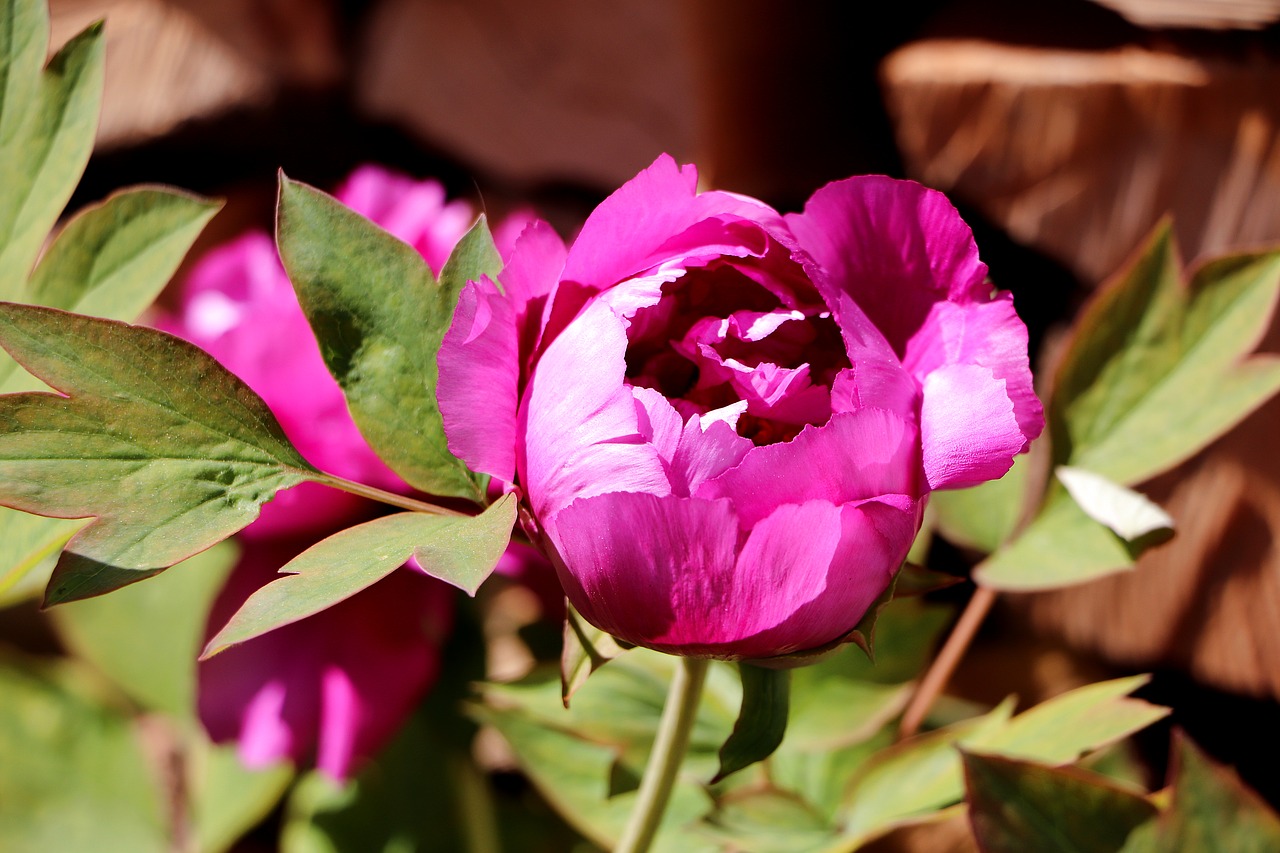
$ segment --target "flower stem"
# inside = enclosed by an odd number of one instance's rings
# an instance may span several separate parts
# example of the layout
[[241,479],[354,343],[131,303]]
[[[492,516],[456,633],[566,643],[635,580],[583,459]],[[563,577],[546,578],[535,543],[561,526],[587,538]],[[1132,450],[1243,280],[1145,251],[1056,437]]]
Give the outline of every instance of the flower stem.
[[368,499],[411,511],[440,515],[465,517],[465,513],[428,503],[328,474],[322,474],[317,477],[313,476],[313,480],[337,489]]
[[995,601],[997,594],[995,590],[987,587],[978,587],[942,648],[916,689],[903,715],[898,734],[900,741],[916,733],[935,700],[946,685]]
[[708,668],[708,660],[682,657],[671,684],[655,740],[643,776],[634,808],[614,853],[645,853],[655,837],[671,793],[677,773],[686,752]]

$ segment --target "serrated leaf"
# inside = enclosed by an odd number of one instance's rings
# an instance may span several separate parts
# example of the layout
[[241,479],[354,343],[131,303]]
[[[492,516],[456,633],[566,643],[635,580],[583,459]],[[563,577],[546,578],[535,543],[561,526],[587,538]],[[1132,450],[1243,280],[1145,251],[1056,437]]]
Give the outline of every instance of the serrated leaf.
[[0,303],[0,343],[31,372],[69,397],[40,392],[0,396],[0,502],[21,510],[61,518],[97,518],[73,537],[59,560],[45,597],[47,605],[96,595],[148,577],[224,539],[256,519],[259,506],[280,490],[320,476],[292,447],[267,406],[246,385],[193,345],[155,330],[32,306]]
[[1041,512],[1016,539],[995,552],[973,570],[973,580],[981,586],[1005,591],[1024,592],[1052,589],[1081,583],[1131,568],[1136,555],[1127,543],[1106,527],[1089,517],[1060,485],[1052,490]]
[[561,663],[562,700],[567,709],[572,696],[585,682],[592,673],[625,650],[614,637],[585,621],[570,604],[566,602],[566,617],[563,632]]
[[1075,761],[1085,753],[1113,743],[1168,716],[1170,709],[1132,698],[1128,695],[1149,681],[1149,676],[1139,675],[1086,685],[1050,699],[1016,716],[1007,725],[967,741],[969,746],[982,752],[1014,758],[1060,764]]
[[1082,468],[1059,466],[1054,474],[1086,515],[1106,527],[1130,544],[1144,539],[1150,541],[1156,537],[1166,539],[1173,534],[1174,521],[1166,511],[1140,493],[1120,485],[1100,475]]
[[355,422],[375,452],[408,483],[429,494],[464,497],[483,504],[487,478],[473,474],[449,452],[436,397],[438,351],[465,280],[497,275],[502,265],[483,217],[455,248],[437,283],[419,253],[325,194],[281,176],[277,229],[280,255],[319,344],[325,363],[344,391]]
[[1133,830],[1156,815],[1156,809],[1144,796],[1116,785],[1103,777],[1074,767],[1054,768],[1034,763],[966,752],[963,756],[970,821],[982,853],[1023,853],[1030,850],[1046,853],[1118,853]]
[[1002,756],[1051,763],[1068,763],[1088,752],[1110,744],[1167,715],[1168,710],[1126,696],[1147,681],[1144,675],[1088,685],[1047,701],[1011,719],[1009,701],[987,715],[905,740],[867,760],[847,789],[843,814],[844,838],[842,850],[851,850],[896,826],[915,821],[960,801],[963,793],[962,768],[956,746]]
[[27,277],[47,235],[76,186],[92,149],[101,100],[104,60],[101,22],[92,25],[65,45],[41,72],[49,31],[48,14],[43,0],[4,0],[0,8],[0,299],[19,299]]
[[779,747],[786,732],[790,705],[791,674],[789,670],[770,669],[740,662],[738,667],[743,686],[743,697],[739,714],[729,738],[719,750],[720,768],[710,782],[715,784],[729,775],[767,758]]
[[206,647],[204,657],[320,612],[352,596],[395,571],[413,556],[425,573],[449,583],[472,595],[493,570],[509,541],[515,518],[515,497],[508,494],[477,517],[444,516],[410,512],[382,517],[334,534],[309,548],[279,570],[283,577],[255,591]]
[[1219,850],[1234,853],[1268,853],[1280,849],[1280,816],[1241,782],[1235,772],[1212,761],[1183,734],[1175,739],[1173,760],[1171,769],[1173,794],[1170,806],[1154,821],[1137,830],[1123,849],[1124,853],[1179,853],[1195,850]]
[[1269,326],[1280,287],[1280,252],[1241,254],[1215,259],[1195,270],[1189,283],[1183,281],[1169,224],[1161,225],[1134,263],[1100,291],[1081,316],[1059,370],[1048,408],[1055,463],[1082,467],[1129,486],[1175,466],[1231,428],[1280,389],[1280,359],[1267,355],[1248,356]]
[[230,543],[223,543],[182,563],[148,583],[134,585],[107,596],[70,603],[53,611],[53,622],[68,650],[91,663],[143,708],[191,719],[195,713],[196,664],[210,607],[237,559],[237,549]]

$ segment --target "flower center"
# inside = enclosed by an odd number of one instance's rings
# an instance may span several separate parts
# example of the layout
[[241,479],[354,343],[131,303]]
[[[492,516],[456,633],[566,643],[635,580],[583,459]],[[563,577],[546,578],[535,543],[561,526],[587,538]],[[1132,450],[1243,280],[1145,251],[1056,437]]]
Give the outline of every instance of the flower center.
[[837,374],[849,366],[839,329],[820,300],[801,305],[785,290],[771,291],[726,262],[715,267],[694,270],[665,286],[659,303],[635,313],[628,335],[627,378],[631,385],[656,389],[686,418],[730,407],[736,408],[729,420],[739,433],[759,445],[792,439],[805,425],[825,423],[831,416],[831,386]]

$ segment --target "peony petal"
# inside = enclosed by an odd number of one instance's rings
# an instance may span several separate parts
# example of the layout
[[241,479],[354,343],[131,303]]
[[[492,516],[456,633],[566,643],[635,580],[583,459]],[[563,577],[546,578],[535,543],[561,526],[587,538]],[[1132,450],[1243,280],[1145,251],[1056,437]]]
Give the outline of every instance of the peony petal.
[[661,458],[641,434],[635,398],[624,383],[626,338],[625,323],[607,305],[595,301],[547,347],[526,390],[520,413],[523,458],[516,460],[533,510],[545,529],[553,527],[555,514],[575,499],[615,491],[669,494],[670,486]]
[[508,482],[514,479],[517,434],[516,421],[519,373],[516,320],[511,302],[501,296],[492,282],[485,278],[478,282],[468,282],[461,293],[450,327],[444,336],[438,357],[439,373],[437,396],[450,452],[467,463],[468,467]]
[[[735,555],[738,523],[728,502],[613,492],[575,503],[560,513],[558,549],[564,560],[561,570],[570,599],[589,621],[623,639],[676,654],[745,657],[768,655],[804,648],[815,635],[823,643],[848,629],[843,619],[826,630],[812,626],[790,638],[769,631],[790,618],[794,611],[824,593],[824,578],[841,539],[840,509],[821,501],[781,508],[748,537],[740,555]],[[563,565],[575,567],[572,575]]]
[[984,284],[988,269],[979,259],[971,231],[946,196],[915,183],[878,176],[863,176],[832,183],[814,193],[801,214],[788,215],[787,222],[818,267],[812,276],[835,310],[835,296],[842,292],[850,295],[901,356],[935,302],[946,300],[969,302],[986,298],[989,288]]
[[[757,253],[765,244],[758,229],[746,226],[753,236],[744,237],[734,219],[778,223],[776,230],[785,232],[779,216],[763,203],[730,193],[712,192],[697,194],[697,174],[694,166],[679,167],[669,155],[663,155],[607,198],[589,215],[574,244],[562,278],[599,290],[642,273],[672,258],[688,258],[693,250],[706,255],[699,264],[714,255]],[[693,228],[692,247],[680,235]],[[706,225],[705,221],[719,218],[719,226]]]
[[1011,294],[1001,293],[990,301],[962,304],[943,302],[935,305],[920,329],[908,344],[903,364],[923,383],[931,372],[948,365],[974,365],[990,369],[996,378],[1005,381],[1007,395],[1013,403],[1015,415],[1024,438],[1024,446],[1040,434],[1044,422],[1042,405],[1034,393],[1027,353],[1027,330],[1015,312]]
[[756,447],[749,451],[739,465],[706,482],[693,493],[699,498],[732,498],[744,528],[750,529],[781,504],[798,504],[821,499],[838,506],[887,494],[919,495],[922,491],[917,427],[894,412],[869,407],[850,413],[835,414],[823,427],[806,427],[792,441]]
[[921,417],[921,439],[923,447],[923,462],[930,489],[961,488],[1001,477],[1012,465],[1013,457],[1025,448],[1027,439],[1018,423],[1005,381],[996,377],[989,368],[963,364],[944,367],[929,374],[924,383]]
[[820,524],[839,533],[838,545],[825,566],[807,566],[808,574],[780,578],[777,582],[787,603],[785,616],[779,623],[742,643],[773,655],[821,647],[848,634],[887,586],[905,559],[921,523],[923,504],[907,496],[894,495],[878,500],[846,505],[832,513],[808,511],[814,504],[792,507],[784,506],[755,527],[739,560],[738,573],[750,572],[748,557],[758,533],[765,532],[769,545],[751,556],[762,565],[758,570],[767,573],[771,564],[786,564],[783,547],[802,547],[801,541]]

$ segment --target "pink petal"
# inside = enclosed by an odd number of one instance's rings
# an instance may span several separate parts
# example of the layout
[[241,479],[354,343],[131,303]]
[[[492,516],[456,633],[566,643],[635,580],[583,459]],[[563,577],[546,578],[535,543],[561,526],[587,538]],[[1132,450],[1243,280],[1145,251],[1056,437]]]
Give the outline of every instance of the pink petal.
[[543,346],[543,330],[550,307],[549,302],[556,289],[568,253],[563,242],[549,224],[536,220],[524,230],[515,242],[511,255],[499,277],[499,282],[506,297],[511,303],[515,319],[520,366],[523,376],[529,370],[534,356]]
[[508,482],[514,479],[519,369],[516,321],[512,303],[499,294],[493,283],[486,278],[478,282],[469,282],[462,291],[449,329],[445,335],[438,355],[439,373],[437,396],[450,451],[472,469]]
[[838,506],[887,494],[919,495],[922,491],[918,429],[895,412],[866,407],[855,412],[833,415],[825,426],[804,428],[792,441],[757,447],[749,451],[739,465],[706,482],[694,493],[698,498],[732,498],[744,528],[750,529],[780,504],[798,504],[822,499]]
[[957,364],[934,370],[925,380],[921,419],[924,470],[931,489],[965,487],[1001,477],[1012,465],[1013,457],[1025,448],[1027,440],[1019,424],[1004,380],[997,378],[990,369],[974,365]]
[[[820,647],[847,635],[886,587],[903,562],[921,523],[923,505],[906,496],[895,495],[838,508],[834,517],[823,502],[781,507],[755,527],[739,559],[737,574],[759,573],[767,584],[774,566],[790,566],[787,575],[773,579],[785,604],[777,624],[746,640],[758,656],[782,654]],[[788,559],[788,551],[805,549],[804,539],[820,524],[830,531],[838,531],[838,542],[830,559],[823,565]],[[761,532],[766,539],[754,553],[751,547]]]
[[557,548],[562,559],[561,574],[572,601],[589,621],[628,641],[676,654],[741,658],[768,657],[823,645],[846,634],[885,586],[905,555],[920,519],[914,504],[907,500],[907,510],[877,501],[841,509],[824,501],[779,506],[750,533],[736,556],[737,521],[728,502],[634,494],[611,493],[575,503],[560,513]]
[[835,296],[842,292],[850,295],[900,355],[935,302],[946,300],[970,302],[985,298],[990,289],[984,284],[988,269],[979,259],[971,231],[944,195],[909,181],[901,181],[879,176],[855,177],[827,185],[813,194],[802,213],[789,215],[786,221],[820,269],[814,271],[815,280],[835,309]]
[[665,464],[672,494],[689,497],[706,480],[719,475],[739,463],[753,445],[750,441],[737,434],[732,423],[717,418],[728,416],[735,421],[743,406],[735,405],[732,413],[721,410],[705,420],[695,415],[684,420],[667,399],[653,389],[633,388],[632,392],[640,405],[642,434]]
[[[693,166],[679,167],[671,157],[665,154],[608,197],[590,214],[574,244],[562,278],[600,289],[636,276],[669,259],[689,257],[692,251],[714,255],[755,251],[764,246],[757,229],[751,239],[758,246],[746,248],[734,219],[780,223],[780,218],[770,208],[752,199],[721,192],[696,193],[697,173]],[[710,232],[729,230],[729,239],[721,240]],[[703,222],[716,217],[725,217],[715,226]],[[690,229],[696,229],[688,240],[680,236]]]
[[1043,409],[1033,389],[1027,354],[1027,330],[1015,312],[1010,293],[1001,293],[989,301],[962,304],[943,302],[935,305],[920,329],[908,344],[904,361],[906,367],[923,383],[932,371],[951,365],[973,365],[989,369],[996,378],[1004,381],[1025,445],[1038,436],[1044,426]]
[[[739,529],[728,502],[634,494],[614,493],[575,503],[561,513],[558,530],[570,598],[588,620],[627,641],[678,654],[749,658],[775,655],[803,648],[818,633],[818,643],[833,639],[846,629],[843,618],[823,635],[820,629],[785,637],[771,631],[814,598],[823,594],[826,573],[841,538],[840,510],[824,502],[782,507],[748,536],[740,555],[734,554]],[[617,518],[629,518],[629,525],[616,524]]]
[[670,487],[661,459],[641,434],[635,399],[624,383],[626,338],[624,322],[605,303],[593,303],[546,348],[526,391],[519,414],[524,438],[517,463],[535,515],[549,529],[557,512],[576,499],[613,491],[669,493]]

